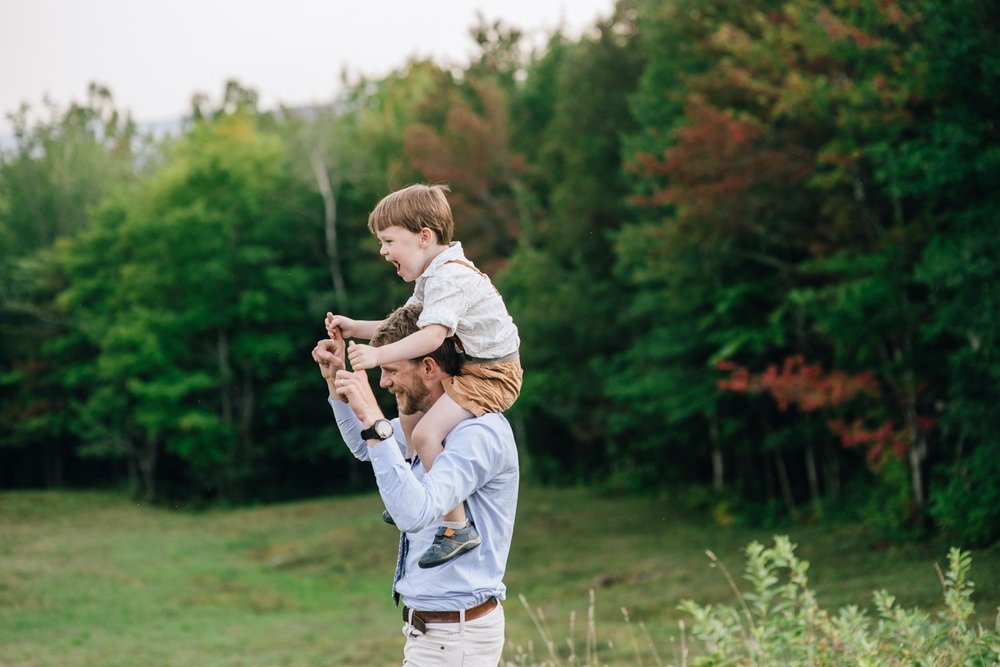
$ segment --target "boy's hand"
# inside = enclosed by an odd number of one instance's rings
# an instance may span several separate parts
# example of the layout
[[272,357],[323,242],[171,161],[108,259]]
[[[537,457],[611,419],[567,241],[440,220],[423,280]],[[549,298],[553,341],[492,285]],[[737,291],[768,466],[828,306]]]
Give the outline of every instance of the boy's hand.
[[332,339],[334,336],[333,330],[339,330],[340,334],[342,338],[351,338],[357,336],[356,325],[356,321],[341,315],[335,315],[329,312],[326,314],[325,324],[327,331]]
[[353,370],[364,370],[376,367],[380,365],[378,348],[369,345],[356,343],[351,341],[348,347],[348,356]]

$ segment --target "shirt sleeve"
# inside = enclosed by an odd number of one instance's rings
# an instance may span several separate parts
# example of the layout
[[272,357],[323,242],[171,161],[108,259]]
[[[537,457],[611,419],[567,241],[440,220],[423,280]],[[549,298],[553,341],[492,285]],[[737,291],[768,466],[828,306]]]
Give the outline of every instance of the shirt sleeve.
[[369,449],[365,440],[361,438],[362,425],[349,405],[330,396],[328,401],[333,410],[338,428],[345,443],[357,459],[364,461],[370,460]]
[[370,454],[382,500],[399,528],[406,532],[421,530],[438,522],[443,514],[460,504],[496,475],[500,468],[499,439],[491,435],[489,429],[472,424],[460,427],[449,436],[446,449],[436,458],[432,469],[418,481],[398,447],[386,447],[387,441],[370,448]]
[[[370,450],[366,441],[361,437],[362,425],[349,405],[332,397],[328,397],[328,401],[333,410],[339,430],[343,439],[356,458],[363,461],[371,461]],[[395,436],[386,440],[386,444],[392,443],[402,456],[407,447],[406,439],[402,437],[402,426],[397,417],[390,420]]]
[[479,278],[478,274],[465,269],[468,276],[442,270],[435,274],[425,285],[423,309],[417,323],[418,327],[423,328],[431,324],[438,324],[447,328],[449,337],[455,335],[459,320],[466,315],[470,306],[470,297],[475,283],[468,278]]

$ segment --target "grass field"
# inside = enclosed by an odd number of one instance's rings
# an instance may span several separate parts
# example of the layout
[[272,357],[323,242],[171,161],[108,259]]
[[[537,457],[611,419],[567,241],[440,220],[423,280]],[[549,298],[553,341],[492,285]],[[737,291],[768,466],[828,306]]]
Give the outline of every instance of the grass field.
[[[375,494],[244,509],[190,512],[144,507],[109,493],[79,492],[0,492],[0,667],[269,666],[399,665],[402,643],[399,617],[390,600],[388,586],[394,564],[397,533],[379,520],[380,502]],[[773,531],[789,535],[810,563],[811,582],[821,605],[832,610],[848,604],[869,605],[872,590],[885,587],[905,605],[935,611],[943,605],[934,563],[945,563],[946,543],[888,546],[873,539],[857,526],[793,526],[777,531],[717,527],[706,517],[678,513],[664,500],[600,497],[590,490],[523,490],[508,577],[506,661],[533,666],[549,659],[539,631],[518,597],[525,596],[566,659],[572,642],[579,659],[585,652],[590,590],[595,591],[594,620],[602,665],[677,664],[677,604],[682,599],[729,604],[734,596],[719,571],[710,567],[704,549],[712,549],[739,582],[743,568],[742,547],[752,539],[769,543]],[[972,552],[978,621],[992,624],[1000,599],[1000,545]]]

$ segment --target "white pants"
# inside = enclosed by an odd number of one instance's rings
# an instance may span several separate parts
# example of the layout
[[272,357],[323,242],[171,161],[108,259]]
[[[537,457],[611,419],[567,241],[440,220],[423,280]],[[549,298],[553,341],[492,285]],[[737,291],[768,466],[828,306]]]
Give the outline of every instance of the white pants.
[[428,623],[425,634],[418,634],[405,622],[403,626],[403,633],[407,638],[404,648],[404,659],[402,664],[406,667],[496,667],[500,661],[505,638],[505,619],[502,604],[498,606],[485,615],[474,620],[454,623]]

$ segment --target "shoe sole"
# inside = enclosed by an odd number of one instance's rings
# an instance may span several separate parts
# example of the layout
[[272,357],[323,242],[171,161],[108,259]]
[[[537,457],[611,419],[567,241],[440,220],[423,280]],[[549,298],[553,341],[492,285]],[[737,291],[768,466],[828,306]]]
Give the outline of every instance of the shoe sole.
[[422,562],[418,562],[418,566],[423,569],[429,569],[441,565],[474,548],[481,544],[481,538],[477,537],[474,541],[472,540],[463,543],[443,557],[431,562],[426,563]]

